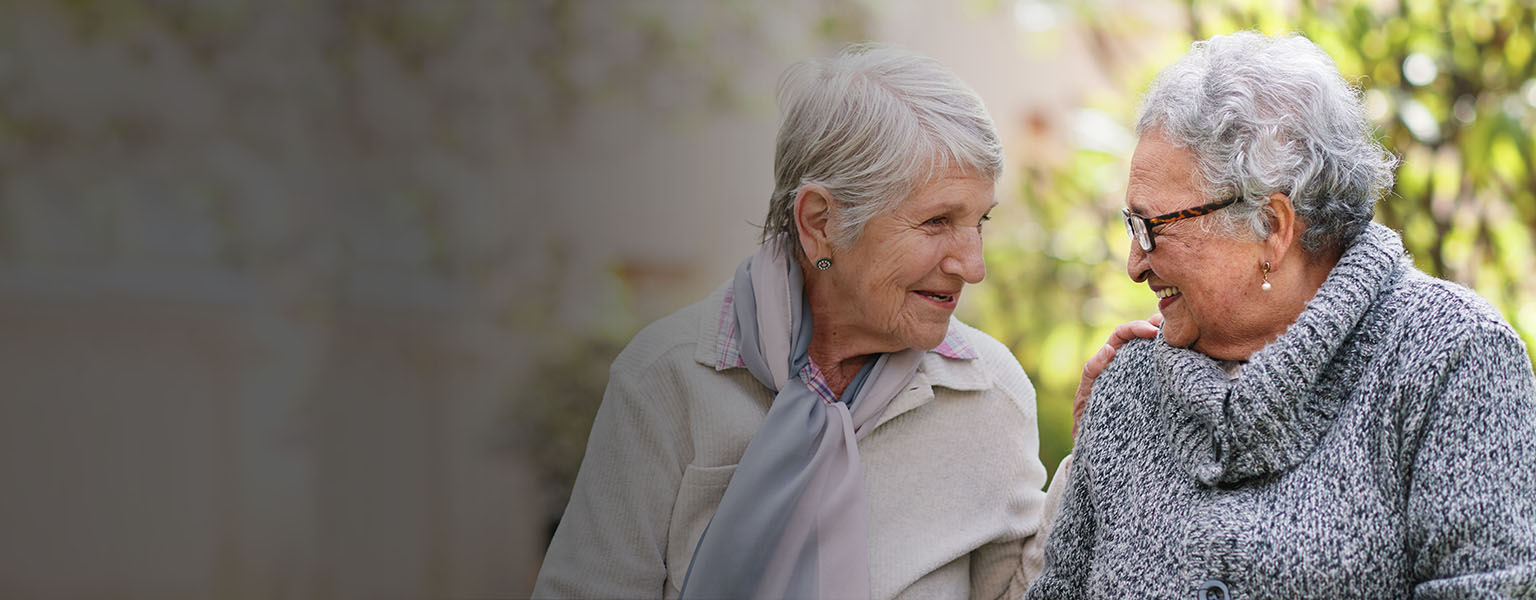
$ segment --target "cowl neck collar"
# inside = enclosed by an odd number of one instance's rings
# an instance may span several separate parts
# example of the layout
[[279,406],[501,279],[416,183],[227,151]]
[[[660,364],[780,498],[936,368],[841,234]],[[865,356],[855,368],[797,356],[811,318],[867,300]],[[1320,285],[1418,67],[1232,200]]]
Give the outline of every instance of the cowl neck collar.
[[1316,392],[1315,384],[1349,335],[1388,284],[1404,254],[1400,236],[1384,226],[1372,222],[1344,253],[1312,300],[1289,328],[1273,342],[1252,355],[1237,377],[1231,379],[1216,360],[1196,351],[1168,346],[1160,333],[1154,346],[1154,360],[1160,373],[1162,406],[1175,455],[1192,476],[1207,485],[1226,484],[1287,471],[1302,461],[1319,442],[1347,398],[1346,393]]

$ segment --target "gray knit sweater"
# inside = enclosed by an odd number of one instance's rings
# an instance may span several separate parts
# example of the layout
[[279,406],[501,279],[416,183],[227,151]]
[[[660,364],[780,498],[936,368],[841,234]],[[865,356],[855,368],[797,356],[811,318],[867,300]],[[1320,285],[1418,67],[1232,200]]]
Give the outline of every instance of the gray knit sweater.
[[1298,320],[1278,339],[1253,355],[1234,379],[1208,356],[1151,339],[1126,344],[1096,384],[1077,444],[1069,484],[1046,553],[1045,570],[1032,586],[1028,598],[1536,598],[1536,381],[1522,340],[1490,305],[1465,288],[1429,277],[1412,267],[1395,232],[1373,223],[1347,251]]

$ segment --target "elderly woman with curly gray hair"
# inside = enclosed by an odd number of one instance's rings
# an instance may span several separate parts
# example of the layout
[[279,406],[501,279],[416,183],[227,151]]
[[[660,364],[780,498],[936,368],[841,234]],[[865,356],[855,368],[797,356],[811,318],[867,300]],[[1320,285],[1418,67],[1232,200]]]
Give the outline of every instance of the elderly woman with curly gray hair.
[[1163,323],[1156,339],[1126,341],[1094,384],[1042,572],[1028,598],[1536,598],[1536,382],[1524,342],[1494,308],[1466,288],[1427,276],[1414,267],[1396,233],[1371,221],[1375,204],[1391,183],[1396,161],[1374,141],[1360,99],[1325,52],[1299,34],[1276,37],[1244,32],[1196,43],[1186,56],[1160,73],[1143,99],[1122,218],[1131,239],[1127,275],[1156,296]]
[[966,286],[983,280],[982,227],[994,205],[994,184],[1003,166],[1001,143],[980,99],[937,61],[890,48],[855,47],[832,59],[807,61],[792,68],[780,83],[781,123],[762,245],[710,298],[648,326],[617,357],[569,505],[549,548],[535,588],[534,597],[775,598],[1020,597],[1037,569],[1045,471],[1039,459],[1034,391],[1008,348],[951,316]]

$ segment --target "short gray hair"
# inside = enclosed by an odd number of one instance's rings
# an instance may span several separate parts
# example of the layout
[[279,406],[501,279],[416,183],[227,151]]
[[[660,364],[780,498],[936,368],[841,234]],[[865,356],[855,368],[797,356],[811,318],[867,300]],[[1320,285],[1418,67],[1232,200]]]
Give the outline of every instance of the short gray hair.
[[1202,191],[1209,202],[1237,196],[1239,202],[1218,213],[1228,233],[1239,236],[1245,228],[1261,240],[1270,234],[1270,223],[1263,210],[1269,194],[1286,193],[1306,226],[1301,245],[1309,252],[1346,247],[1371,221],[1375,204],[1392,185],[1397,160],[1375,140],[1358,90],[1343,79],[1329,54],[1299,33],[1272,38],[1250,30],[1195,42],[1183,59],[1161,71],[1145,95],[1136,130],[1140,136],[1156,128],[1173,145],[1192,150],[1207,187]]
[[796,253],[799,249],[793,202],[800,188],[811,183],[826,187],[843,216],[832,223],[831,242],[845,248],[856,242],[870,218],[894,209],[931,176],[950,164],[995,181],[1004,167],[1003,151],[995,127],[979,96],[936,60],[900,49],[867,44],[848,46],[835,58],[806,60],[790,67],[779,81],[779,102],[783,115],[775,155],[775,185],[763,231],[764,240],[786,233]]

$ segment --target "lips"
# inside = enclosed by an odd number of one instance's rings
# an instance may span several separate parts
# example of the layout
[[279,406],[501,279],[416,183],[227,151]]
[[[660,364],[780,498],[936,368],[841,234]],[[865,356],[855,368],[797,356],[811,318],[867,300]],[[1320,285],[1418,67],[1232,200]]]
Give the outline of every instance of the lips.
[[959,290],[915,290],[913,293],[942,308],[949,309],[954,309],[959,294]]

